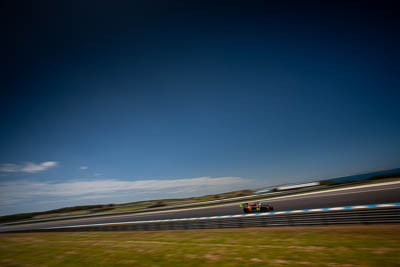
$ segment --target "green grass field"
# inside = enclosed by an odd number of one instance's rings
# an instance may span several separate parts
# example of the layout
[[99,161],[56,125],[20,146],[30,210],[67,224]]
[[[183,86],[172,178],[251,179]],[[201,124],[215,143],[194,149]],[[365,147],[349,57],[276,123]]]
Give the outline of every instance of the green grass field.
[[130,232],[56,233],[0,234],[0,266],[308,266],[399,266],[400,260],[400,224],[389,226],[353,226],[319,227],[263,228],[204,230],[153,231]]

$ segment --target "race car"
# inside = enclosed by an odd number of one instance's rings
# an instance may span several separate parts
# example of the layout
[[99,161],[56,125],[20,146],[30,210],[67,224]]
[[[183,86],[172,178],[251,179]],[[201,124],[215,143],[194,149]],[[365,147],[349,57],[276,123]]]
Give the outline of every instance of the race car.
[[241,204],[240,207],[244,209],[242,210],[246,213],[255,212],[266,212],[275,210],[273,208],[273,207],[260,201],[255,201],[257,202],[247,203]]

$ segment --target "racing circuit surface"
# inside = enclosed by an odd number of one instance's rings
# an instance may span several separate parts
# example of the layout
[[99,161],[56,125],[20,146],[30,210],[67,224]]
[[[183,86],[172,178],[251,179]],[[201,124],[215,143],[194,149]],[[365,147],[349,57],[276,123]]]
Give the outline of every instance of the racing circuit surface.
[[[341,206],[372,204],[391,203],[400,202],[400,182],[395,184],[373,185],[375,186],[346,189],[340,189],[329,192],[320,192],[308,193],[296,196],[286,196],[264,201],[273,206],[276,211],[304,209],[325,208]],[[95,224],[117,222],[122,222],[163,219],[171,219],[210,216],[224,215],[243,214],[243,211],[238,204],[224,204],[222,205],[180,210],[152,212],[147,213],[135,214],[79,219],[67,221],[59,221],[40,223],[0,227],[0,232],[14,230],[23,230],[65,226],[88,224]]]

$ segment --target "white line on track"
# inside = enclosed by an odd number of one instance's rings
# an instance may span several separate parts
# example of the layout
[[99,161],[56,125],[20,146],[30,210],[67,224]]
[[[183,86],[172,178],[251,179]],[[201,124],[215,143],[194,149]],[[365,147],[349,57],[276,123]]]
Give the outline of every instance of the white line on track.
[[[381,189],[367,190],[352,192],[337,193],[331,194],[325,194],[319,197],[325,197],[341,195],[353,194],[369,192],[384,191],[396,189],[400,189],[400,185],[399,187],[397,187]],[[312,198],[314,194],[311,196],[307,194],[308,195],[301,195],[287,196],[279,197],[271,199],[264,199],[274,203],[275,200],[278,200],[288,198]],[[319,193],[321,194],[324,193],[331,193],[329,192],[323,191],[325,192],[318,192]],[[317,194],[317,192],[316,191],[315,194]]]

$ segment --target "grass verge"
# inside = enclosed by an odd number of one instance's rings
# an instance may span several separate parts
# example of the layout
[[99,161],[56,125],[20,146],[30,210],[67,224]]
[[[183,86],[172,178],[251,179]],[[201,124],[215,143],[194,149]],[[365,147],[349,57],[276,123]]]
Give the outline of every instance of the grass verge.
[[188,230],[125,232],[59,233],[7,234],[0,235],[0,266],[108,266],[112,265],[125,266],[270,266],[303,266],[307,265],[318,266],[397,266],[400,261],[400,225],[386,225],[384,226],[352,226],[273,228],[222,229],[210,230]]

